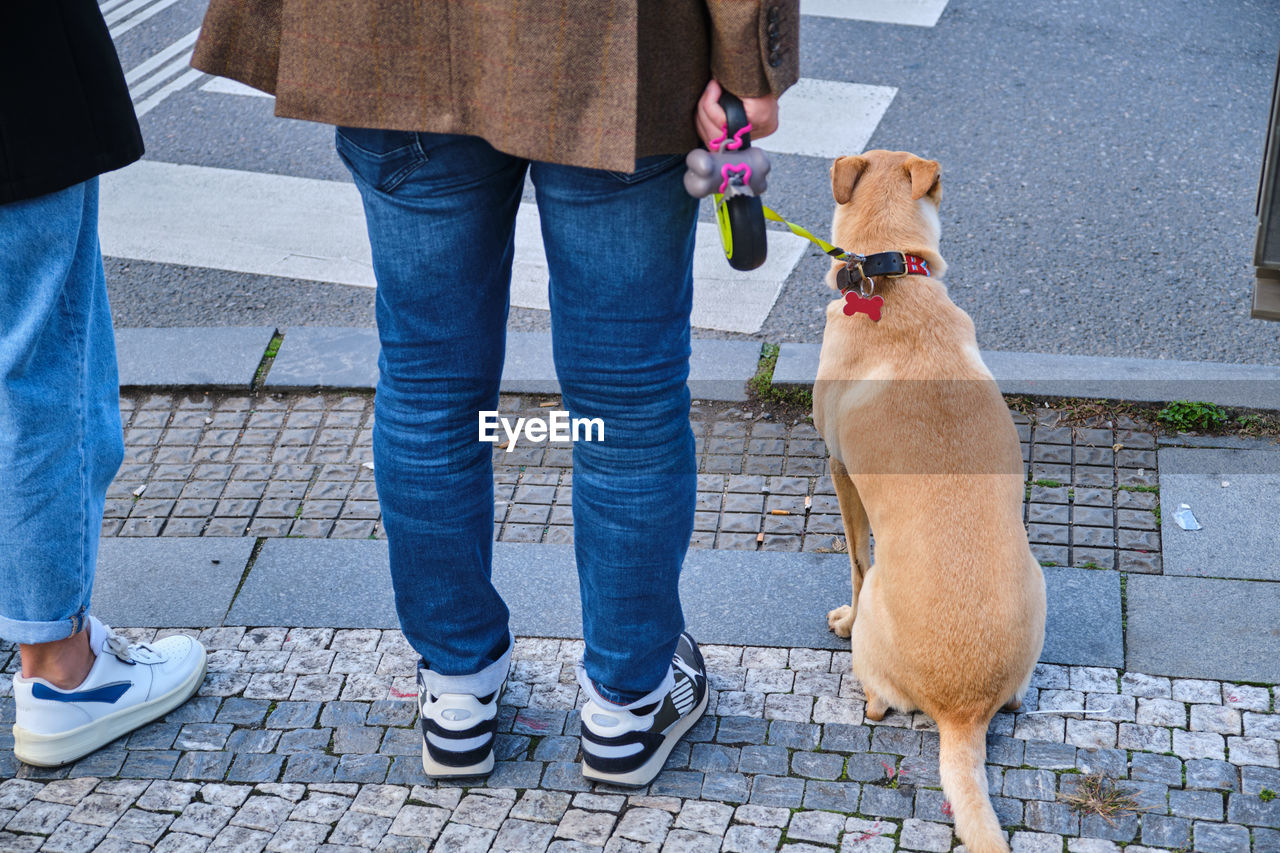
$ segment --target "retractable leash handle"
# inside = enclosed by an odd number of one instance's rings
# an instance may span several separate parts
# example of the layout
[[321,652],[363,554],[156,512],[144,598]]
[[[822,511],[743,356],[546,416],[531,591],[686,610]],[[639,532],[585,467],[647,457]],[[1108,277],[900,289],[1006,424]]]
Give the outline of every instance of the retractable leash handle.
[[743,271],[754,269],[765,263],[767,252],[763,205],[759,196],[765,191],[770,164],[765,151],[750,146],[750,126],[741,100],[724,90],[719,101],[726,114],[727,122],[723,135],[709,143],[710,150],[696,149],[686,157],[687,169],[684,180],[687,191],[696,198],[712,195],[715,202],[718,228],[726,257],[733,268]]

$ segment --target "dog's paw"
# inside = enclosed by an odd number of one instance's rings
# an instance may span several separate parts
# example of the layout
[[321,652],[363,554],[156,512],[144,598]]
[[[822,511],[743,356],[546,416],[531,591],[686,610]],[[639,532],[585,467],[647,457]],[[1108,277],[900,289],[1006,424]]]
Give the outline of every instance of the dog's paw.
[[827,615],[828,627],[839,637],[846,638],[850,636],[855,618],[855,614],[851,605],[844,605],[830,611]]

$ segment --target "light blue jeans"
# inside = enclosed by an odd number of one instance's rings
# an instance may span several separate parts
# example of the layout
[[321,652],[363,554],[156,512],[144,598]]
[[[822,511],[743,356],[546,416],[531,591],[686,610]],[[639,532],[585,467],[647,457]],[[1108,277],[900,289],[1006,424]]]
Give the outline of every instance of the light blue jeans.
[[64,190],[32,199],[0,205],[0,408],[0,637],[28,645],[64,639],[82,628],[89,607],[106,491],[123,458],[116,355],[97,232],[98,186],[96,178]]
[[515,222],[527,172],[534,182],[549,269],[553,348],[563,405],[572,417],[602,418],[605,440],[573,445],[573,514],[588,674],[609,698],[624,702],[653,690],[665,678],[683,623],[677,582],[692,530],[696,477],[687,385],[696,202],[684,191],[682,156],[646,157],[630,175],[528,161],[500,153],[476,137],[340,128],[335,143],[362,193],[378,286],[376,310],[382,348],[375,408],[374,460],[399,618],[406,637],[432,671],[483,694],[495,687],[493,667],[508,638],[508,609],[491,582],[493,523],[492,444],[478,441],[478,411],[496,410],[504,352]]

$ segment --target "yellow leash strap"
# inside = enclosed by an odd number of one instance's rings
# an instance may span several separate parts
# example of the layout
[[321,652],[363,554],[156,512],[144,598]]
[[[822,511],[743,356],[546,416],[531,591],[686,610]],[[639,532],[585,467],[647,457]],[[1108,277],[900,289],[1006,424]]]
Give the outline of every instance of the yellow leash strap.
[[848,261],[852,258],[852,254],[816,236],[807,230],[785,219],[773,210],[767,206],[762,206],[765,218],[782,224],[789,228],[793,233],[810,241],[821,248],[825,253],[840,260]]

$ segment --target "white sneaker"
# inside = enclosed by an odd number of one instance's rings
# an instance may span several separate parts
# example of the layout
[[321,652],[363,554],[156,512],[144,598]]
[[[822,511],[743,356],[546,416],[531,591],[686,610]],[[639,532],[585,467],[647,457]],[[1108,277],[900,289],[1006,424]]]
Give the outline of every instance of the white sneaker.
[[492,772],[495,762],[493,751],[496,735],[499,700],[509,673],[514,638],[509,638],[507,649],[498,660],[473,676],[441,676],[420,663],[418,670],[420,722],[423,739],[423,768],[433,780],[485,776]]
[[602,697],[579,661],[578,680],[588,700],[581,710],[582,775],[588,780],[628,787],[639,787],[649,784],[661,770],[675,745],[702,717],[708,705],[709,694],[705,663],[697,644],[687,631],[680,636],[667,678],[653,692],[625,706],[615,705]]
[[206,666],[206,652],[199,642],[187,636],[173,636],[148,644],[131,645],[91,615],[88,619],[89,644],[97,658],[85,680],[73,690],[63,690],[40,678],[25,678],[16,673],[12,682],[16,708],[14,753],[19,760],[36,766],[55,766],[72,762],[125,734],[165,714],[191,697],[203,682]]

